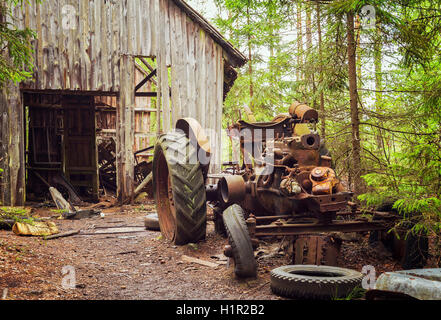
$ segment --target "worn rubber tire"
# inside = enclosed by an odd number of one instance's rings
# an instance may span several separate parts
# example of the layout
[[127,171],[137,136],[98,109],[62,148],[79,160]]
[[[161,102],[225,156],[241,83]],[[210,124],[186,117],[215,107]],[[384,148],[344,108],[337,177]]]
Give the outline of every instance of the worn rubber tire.
[[151,213],[153,214],[148,214],[144,219],[145,226],[147,230],[158,231],[160,231],[159,221],[157,213]]
[[[196,159],[197,152],[184,133],[175,132],[165,134],[161,135],[155,147],[153,163],[153,186],[160,227],[163,235],[177,245],[183,245],[191,242],[193,243],[205,239],[206,233],[206,195],[204,179],[201,164],[197,161],[191,161],[188,159]],[[173,229],[173,234],[164,235],[164,209],[160,209],[168,199],[160,198],[158,194],[160,189],[164,186],[158,182],[159,176],[158,169],[163,168],[166,164],[170,179],[175,213],[173,216],[174,224]]]
[[415,235],[410,233],[405,240],[405,246],[404,255],[401,260],[401,264],[404,269],[413,269],[422,268],[426,265],[426,261],[428,256],[429,245],[427,236]]
[[216,234],[218,234],[224,238],[227,238],[227,235],[225,227],[223,220],[222,212],[224,212],[220,209],[214,209],[213,211],[214,215],[213,222],[214,222],[215,230]]
[[245,220],[243,210],[238,204],[233,204],[224,211],[222,216],[226,232],[232,249],[235,266],[235,271],[236,276],[241,278],[256,277],[257,273],[257,263],[255,259],[251,240]]
[[[272,270],[270,274],[271,280],[271,289],[275,294],[290,298],[305,299],[318,299],[325,300],[335,298],[344,297],[348,295],[355,287],[360,286],[363,276],[360,272],[354,270],[330,266],[304,265],[286,265]],[[313,274],[320,274],[323,276],[318,276]],[[329,274],[329,276],[324,275]]]

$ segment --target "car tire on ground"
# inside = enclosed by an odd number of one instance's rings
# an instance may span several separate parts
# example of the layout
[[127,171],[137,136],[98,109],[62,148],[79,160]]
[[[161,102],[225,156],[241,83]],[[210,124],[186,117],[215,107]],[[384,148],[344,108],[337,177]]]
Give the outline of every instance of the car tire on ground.
[[285,265],[272,270],[270,274],[271,280],[271,289],[275,294],[289,298],[306,299],[319,299],[323,300],[346,297],[357,287],[361,286],[363,274],[357,271],[340,267],[309,265]]

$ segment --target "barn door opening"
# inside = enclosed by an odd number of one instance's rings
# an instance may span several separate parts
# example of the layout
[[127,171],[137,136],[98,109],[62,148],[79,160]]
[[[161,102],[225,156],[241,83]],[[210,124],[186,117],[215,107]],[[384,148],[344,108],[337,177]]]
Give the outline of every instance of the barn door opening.
[[63,162],[65,175],[72,185],[84,196],[94,201],[98,201],[98,174],[97,157],[96,134],[95,109],[93,96],[74,95],[62,95],[62,104],[64,112],[64,121],[65,125]]
[[48,91],[44,93],[23,92],[23,97],[25,112],[25,135],[26,189],[27,199],[31,201],[40,201],[51,198],[47,189],[51,186],[57,188],[68,200],[75,204],[84,201],[98,201],[98,181],[97,152],[95,140],[95,108],[93,96],[83,95],[63,95]]
[[[134,129],[134,140],[132,144],[132,149],[134,156],[134,173],[135,187],[139,185],[148,175],[151,171],[153,152],[153,147],[156,141],[158,124],[157,94],[158,78],[155,58],[137,57],[135,60],[135,67],[133,89],[135,94],[133,131]],[[106,195],[115,195],[117,191],[116,170],[116,129],[117,125],[116,120],[117,97],[113,96],[96,96],[95,101],[97,125],[98,162],[99,166],[99,180],[100,186]],[[152,195],[150,184],[144,189],[150,197]]]

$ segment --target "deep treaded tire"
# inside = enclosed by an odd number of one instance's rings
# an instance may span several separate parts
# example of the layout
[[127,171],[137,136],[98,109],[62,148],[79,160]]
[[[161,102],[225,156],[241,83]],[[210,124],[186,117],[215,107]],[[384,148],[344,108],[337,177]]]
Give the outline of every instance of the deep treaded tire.
[[257,266],[252,245],[247,226],[245,221],[243,209],[238,204],[234,204],[223,211],[223,221],[233,253],[233,257],[235,264],[235,275],[242,278],[251,277],[256,277],[257,273]]
[[205,239],[206,231],[206,196],[204,180],[201,166],[196,156],[196,150],[184,134],[176,132],[173,132],[161,135],[155,146],[153,165],[153,179],[154,193],[161,232],[165,237],[177,245],[181,245]]
[[334,298],[345,297],[356,287],[361,285],[363,274],[354,270],[330,266],[304,265],[286,265],[272,270],[270,274],[271,278],[271,288],[274,293],[285,297],[305,299],[320,299],[324,300]]

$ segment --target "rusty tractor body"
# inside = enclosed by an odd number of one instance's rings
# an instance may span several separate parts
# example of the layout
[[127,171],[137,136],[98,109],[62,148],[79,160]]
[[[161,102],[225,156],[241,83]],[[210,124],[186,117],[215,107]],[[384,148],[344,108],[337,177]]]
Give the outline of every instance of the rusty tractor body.
[[[350,219],[356,215],[355,207],[350,208],[352,193],[346,190],[332,167],[332,160],[319,135],[312,130],[318,119],[318,112],[304,104],[296,102],[289,107],[289,113],[279,115],[270,122],[250,123],[241,120],[229,127],[228,134],[232,140],[239,143],[241,163],[231,162],[225,164],[222,173],[209,174],[210,152],[208,139],[199,124],[193,119],[179,119],[176,126],[182,134],[171,133],[161,136],[155,148],[153,167],[153,182],[161,232],[169,239],[178,244],[197,241],[205,238],[206,202],[213,208],[216,231],[227,234],[230,244],[224,250],[225,255],[234,257],[236,275],[243,277],[256,275],[257,266],[254,260],[253,250],[258,246],[258,239],[267,236],[296,236],[334,231],[343,232],[355,232],[385,229],[384,218],[369,222],[365,219]],[[176,155],[186,153],[185,161],[177,161]],[[203,157],[194,163],[189,160],[196,154]],[[345,219],[338,219],[338,215],[344,215]],[[206,184],[209,179],[215,183]]]
[[236,164],[230,164],[230,168],[234,175],[227,175],[221,178],[216,188],[211,189],[214,194],[208,197],[218,201],[223,205],[238,203],[246,211],[256,216],[266,216],[299,215],[314,218],[323,223],[331,222],[335,217],[336,212],[347,207],[348,202],[353,194],[347,191],[336,176],[335,172],[331,166],[331,159],[318,134],[312,133],[308,127],[308,123],[316,123],[318,116],[317,111],[303,104],[295,103],[290,107],[289,115],[279,115],[272,122],[264,123],[248,123],[244,121],[240,121],[229,128],[230,138],[240,140],[240,148],[244,162],[241,168]]

